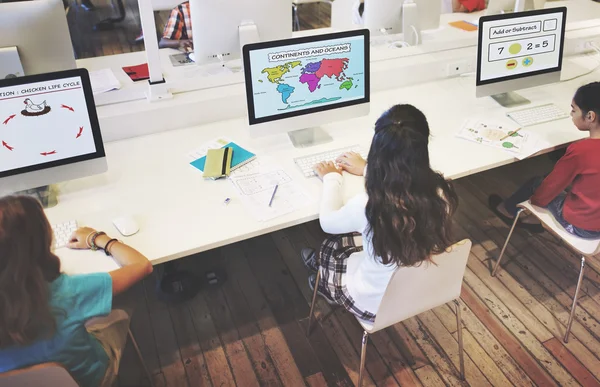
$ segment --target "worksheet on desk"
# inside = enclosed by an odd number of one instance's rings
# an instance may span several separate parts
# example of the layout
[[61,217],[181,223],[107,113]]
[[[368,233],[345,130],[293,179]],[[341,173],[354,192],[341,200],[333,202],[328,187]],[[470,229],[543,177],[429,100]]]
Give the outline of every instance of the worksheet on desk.
[[528,130],[519,130],[518,125],[508,120],[492,120],[484,118],[472,118],[465,121],[457,134],[457,137],[484,145],[494,147],[505,151],[512,154],[519,159],[524,159],[540,151],[549,147],[549,143],[536,133]]
[[[229,179],[235,188],[240,198],[246,207],[255,218],[260,221],[266,221],[292,212],[298,209],[310,204],[312,200],[308,193],[283,170],[272,166],[261,165],[261,167],[249,171],[245,174],[232,175]],[[274,196],[273,195],[276,185],[277,189]],[[269,206],[272,197],[273,199],[271,205]]]

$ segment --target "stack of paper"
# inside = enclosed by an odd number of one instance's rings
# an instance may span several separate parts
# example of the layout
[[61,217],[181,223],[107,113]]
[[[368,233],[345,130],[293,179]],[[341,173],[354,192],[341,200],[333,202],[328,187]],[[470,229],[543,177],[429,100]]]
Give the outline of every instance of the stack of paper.
[[114,74],[111,69],[101,69],[103,70],[91,71],[89,72],[92,89],[94,94],[98,94],[114,90],[120,89],[121,86],[120,83]]

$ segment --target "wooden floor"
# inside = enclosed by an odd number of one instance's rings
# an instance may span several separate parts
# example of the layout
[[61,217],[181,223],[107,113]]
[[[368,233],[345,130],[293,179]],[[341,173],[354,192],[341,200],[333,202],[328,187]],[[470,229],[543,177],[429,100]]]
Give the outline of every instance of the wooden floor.
[[[69,0],[71,5],[67,15],[74,51],[77,59],[132,52],[145,50],[143,42],[135,43],[134,41],[141,31],[139,11],[136,0],[124,0],[126,12],[124,21],[115,24],[115,28],[108,31],[94,31],[94,24],[109,17],[116,17],[118,13],[116,5],[110,0],[91,0],[96,7],[95,11],[85,11],[79,6],[77,0]],[[327,27],[330,25],[331,5],[324,3],[312,3],[298,6],[298,17],[301,30]],[[155,21],[157,34],[161,35],[170,11],[155,12]]]
[[[467,237],[474,242],[464,282],[461,301],[465,350],[466,382],[459,381],[455,311],[452,305],[443,306],[372,335],[367,355],[368,385],[387,386],[457,386],[600,385],[600,276],[598,268],[588,268],[569,344],[562,343],[576,281],[579,258],[548,234],[531,235],[521,229],[515,232],[502,269],[496,278],[490,277],[490,265],[497,256],[509,229],[488,210],[486,203],[489,193],[497,192],[505,196],[532,175],[546,173],[553,163],[545,156],[455,181],[461,202],[456,219],[456,240]],[[138,309],[133,317],[132,328],[157,386],[217,386],[228,385],[251,386],[265,385],[274,386],[351,386],[357,382],[361,329],[351,314],[339,308],[332,310],[322,299],[318,303],[319,324],[309,339],[304,332],[311,294],[307,284],[307,273],[299,257],[300,248],[319,245],[324,236],[317,223],[313,222],[180,260],[182,266],[200,276],[215,268],[227,271],[228,279],[219,289],[204,289],[191,301],[178,305],[166,305],[156,299],[154,277],[134,289]],[[128,347],[124,356],[119,381],[121,386],[148,385],[132,349]],[[400,350],[402,341],[410,348],[416,362],[409,366]]]
[[[466,382],[459,381],[455,311],[450,304],[425,313],[373,335],[367,354],[367,385],[388,386],[455,386],[600,385],[600,264],[587,270],[570,342],[566,345],[562,342],[577,278],[579,258],[548,234],[531,235],[521,230],[515,232],[502,269],[496,279],[489,276],[490,266],[497,256],[509,229],[486,208],[487,196],[494,191],[506,196],[531,176],[547,173],[553,164],[543,156],[455,181],[461,202],[456,218],[456,241],[467,236],[474,242],[463,287],[461,302],[466,358]],[[221,288],[202,290],[193,300],[177,305],[167,305],[156,299],[154,276],[131,290],[138,307],[132,322],[132,328],[156,386],[326,386],[350,386],[357,382],[361,331],[353,317],[340,308],[333,310],[320,299],[318,306],[319,324],[308,339],[304,332],[310,297],[306,271],[299,258],[300,248],[307,246],[316,247],[325,238],[316,221],[180,260],[180,265],[201,277],[206,271],[220,269],[227,273],[228,279]],[[75,6],[69,13],[74,46],[79,58],[141,50],[143,46],[129,43],[139,32],[139,18],[135,0],[127,0],[127,19],[115,31],[93,32],[91,25],[115,12],[104,0],[95,0],[98,10],[86,13]],[[120,366],[119,386],[144,386],[149,384],[129,343]],[[301,29],[321,27],[328,25],[329,5],[309,5],[299,7]],[[399,343],[406,344],[415,358],[415,364],[408,365]],[[157,31],[161,31],[167,12],[157,17]]]

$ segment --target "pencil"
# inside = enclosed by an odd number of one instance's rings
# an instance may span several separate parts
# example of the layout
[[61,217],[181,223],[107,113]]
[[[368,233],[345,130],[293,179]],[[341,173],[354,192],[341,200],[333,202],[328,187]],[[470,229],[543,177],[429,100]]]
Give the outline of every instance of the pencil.
[[273,200],[278,188],[278,185],[275,185],[272,195],[269,202],[268,206],[271,207]]
[[521,129],[521,127],[513,131],[509,131],[507,135],[501,138],[500,141],[502,141],[516,133],[520,131]]

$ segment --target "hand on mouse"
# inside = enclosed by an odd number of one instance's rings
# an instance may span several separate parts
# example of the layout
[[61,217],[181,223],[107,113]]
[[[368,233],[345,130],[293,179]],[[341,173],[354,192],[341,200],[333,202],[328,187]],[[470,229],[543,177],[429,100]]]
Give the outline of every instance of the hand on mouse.
[[[68,247],[72,249],[90,249],[89,239],[96,231],[95,229],[88,227],[82,227],[74,231],[69,240]],[[100,242],[108,237],[105,235],[100,235],[96,240],[96,245],[100,247],[104,245]]]

